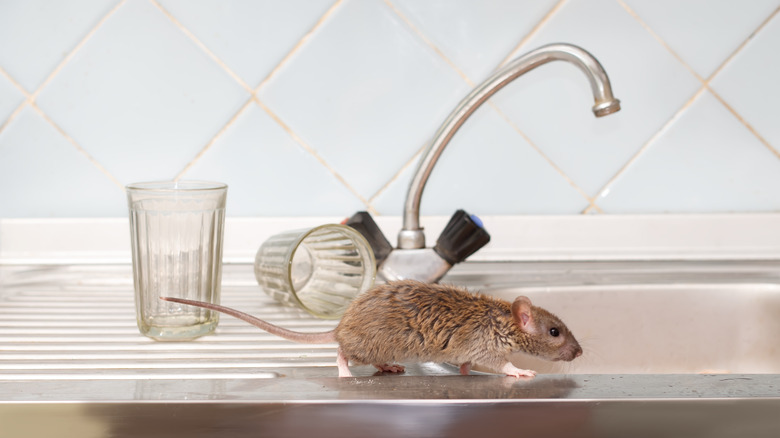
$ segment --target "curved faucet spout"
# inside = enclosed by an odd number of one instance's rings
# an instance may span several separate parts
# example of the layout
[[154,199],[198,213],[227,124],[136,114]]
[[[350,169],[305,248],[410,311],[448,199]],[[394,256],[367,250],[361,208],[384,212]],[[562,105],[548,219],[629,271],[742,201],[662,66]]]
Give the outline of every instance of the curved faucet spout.
[[403,226],[398,237],[398,249],[416,249],[425,247],[425,238],[419,222],[420,203],[424,187],[439,157],[448,143],[460,127],[476,109],[499,90],[518,77],[535,68],[551,61],[560,60],[569,62],[577,66],[588,78],[595,102],[592,109],[597,118],[620,110],[620,101],[613,96],[609,79],[601,64],[589,53],[583,49],[573,45],[560,43],[543,46],[517,58],[488,78],[463,99],[438,130],[432,140],[423,153],[408,190],[404,208]]

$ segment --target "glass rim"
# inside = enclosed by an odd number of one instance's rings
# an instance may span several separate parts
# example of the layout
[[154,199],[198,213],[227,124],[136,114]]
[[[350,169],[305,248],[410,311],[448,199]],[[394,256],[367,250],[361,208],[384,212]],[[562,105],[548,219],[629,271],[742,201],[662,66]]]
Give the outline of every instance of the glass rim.
[[315,232],[325,229],[330,229],[338,232],[354,241],[356,246],[362,247],[362,263],[369,269],[363,277],[361,287],[357,294],[359,294],[370,288],[376,280],[376,265],[375,256],[371,246],[365,237],[357,230],[347,225],[341,224],[328,223],[308,228],[296,230],[299,234],[291,244],[287,252],[286,259],[291,261],[286,266],[285,272],[286,280],[290,286],[290,294],[295,302],[304,310],[312,315],[322,319],[336,319],[342,316],[347,306],[333,310],[329,312],[318,312],[311,308],[308,304],[303,302],[297,291],[293,285],[292,274],[293,265],[291,262],[295,253],[306,239]]
[[174,180],[162,181],[158,181],[138,182],[129,184],[125,186],[126,190],[133,191],[166,192],[183,192],[206,191],[218,191],[227,189],[228,185],[220,182],[196,180]]

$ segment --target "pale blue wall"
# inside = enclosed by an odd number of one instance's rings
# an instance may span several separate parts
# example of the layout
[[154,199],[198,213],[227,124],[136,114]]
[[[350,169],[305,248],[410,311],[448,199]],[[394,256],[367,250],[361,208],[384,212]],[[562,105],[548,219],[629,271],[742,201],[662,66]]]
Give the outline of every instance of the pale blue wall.
[[114,217],[127,215],[122,185],[141,180],[182,178],[219,180],[229,183],[229,216],[348,215],[361,208],[383,215],[398,215],[417,154],[449,112],[468,91],[508,59],[549,42],[572,42],[592,52],[605,66],[624,111],[601,120],[592,117],[589,87],[581,73],[563,62],[544,66],[509,85],[464,126],[443,156],[424,194],[422,214],[450,215],[459,206],[480,214],[544,214],[780,211],[780,20],[777,0],[694,0],[444,1],[393,0],[245,1],[168,0],[0,1],[0,217]]

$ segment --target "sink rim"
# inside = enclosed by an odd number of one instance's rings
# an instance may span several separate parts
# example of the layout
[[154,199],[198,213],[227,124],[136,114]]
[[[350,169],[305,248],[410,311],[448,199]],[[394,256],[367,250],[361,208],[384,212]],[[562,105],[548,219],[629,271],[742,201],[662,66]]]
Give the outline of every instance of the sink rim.
[[[650,278],[658,279],[658,272],[677,272],[676,284],[694,284],[704,279],[723,285],[737,283],[767,285],[772,288],[780,287],[780,261],[699,262],[632,262],[471,262],[457,265],[444,280],[466,286],[475,291],[481,288],[485,291],[509,285],[513,287],[537,287],[542,284],[557,287],[598,287],[587,283],[596,280],[615,285],[636,284],[639,280]],[[203,400],[209,393],[209,388],[230,387],[255,388],[262,380],[277,389],[275,400],[294,400],[303,393],[289,392],[298,385],[308,388],[303,399],[318,402],[341,402],[339,391],[322,387],[338,387],[344,382],[336,379],[335,360],[333,365],[293,369],[282,365],[265,369],[281,374],[279,378],[262,379],[230,378],[185,380],[171,379],[102,379],[98,381],[73,379],[66,381],[23,381],[5,380],[0,372],[0,403],[23,402],[22,392],[32,392],[37,399],[25,402],[60,402],[97,399],[105,401],[130,400],[137,402],[154,401],[159,393],[138,392],[138,388],[175,388],[179,385],[186,389],[170,392],[181,400]],[[412,381],[423,382],[428,386],[452,385],[460,379],[476,387],[506,378],[496,375],[456,376],[454,370],[423,364],[419,367],[411,366],[407,376],[374,376],[373,367],[352,367],[358,377],[352,383],[365,387],[380,382],[387,391],[397,392]],[[537,376],[539,383],[562,376],[581,383],[582,390],[571,395],[571,400],[593,400],[610,398],[593,391],[597,382],[608,382],[619,374],[552,374]],[[230,276],[248,266],[227,264],[222,287],[252,286],[251,269],[244,276]],[[729,374],[713,377],[731,379],[747,378],[743,382],[780,386],[780,374],[735,375]],[[48,271],[79,275],[90,266],[60,266],[55,267],[35,266],[35,275]],[[682,378],[675,374],[638,374],[631,377],[635,381],[677,382]],[[228,401],[245,398],[257,402],[267,400],[264,394],[247,394],[240,392],[233,394],[223,394],[214,400]],[[90,383],[104,388],[117,390],[121,393],[112,399],[103,392],[78,391],[78,385]],[[96,272],[107,277],[110,287],[125,288],[128,284],[116,281],[107,265],[99,265]],[[713,378],[706,375],[682,374],[690,382],[705,382]],[[741,398],[732,389],[704,398]],[[511,393],[497,394],[483,400],[515,400]],[[373,393],[372,400],[387,400],[392,392]],[[643,399],[643,391],[635,390],[626,400]],[[669,393],[676,399],[687,397],[683,391]],[[12,287],[23,287],[32,277],[27,277]],[[291,390],[281,390],[275,385],[289,386]],[[9,270],[17,271],[24,266],[14,265]],[[192,387],[200,388],[196,391],[185,390]],[[621,385],[605,386],[620,389]],[[757,393],[744,397],[762,396]],[[127,270],[127,265],[117,265]],[[292,322],[296,316],[289,314]],[[549,399],[541,396],[534,399]]]

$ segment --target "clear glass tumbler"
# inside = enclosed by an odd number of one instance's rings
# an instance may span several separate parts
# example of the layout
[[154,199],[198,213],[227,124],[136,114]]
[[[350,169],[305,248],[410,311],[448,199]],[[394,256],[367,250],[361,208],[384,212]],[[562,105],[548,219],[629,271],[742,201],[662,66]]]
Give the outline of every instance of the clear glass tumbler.
[[256,255],[254,267],[256,279],[267,293],[285,305],[299,307],[318,317],[332,319],[340,317],[353,299],[373,285],[376,270],[373,250],[361,234],[349,226],[329,224],[311,228],[282,232],[271,237],[262,244]]
[[227,185],[221,183],[197,181],[165,181],[129,184],[126,188],[129,210],[137,323],[141,333],[156,340],[188,340],[213,332],[219,322],[219,312],[160,300],[161,296],[177,297],[219,304],[220,298],[223,236]]

